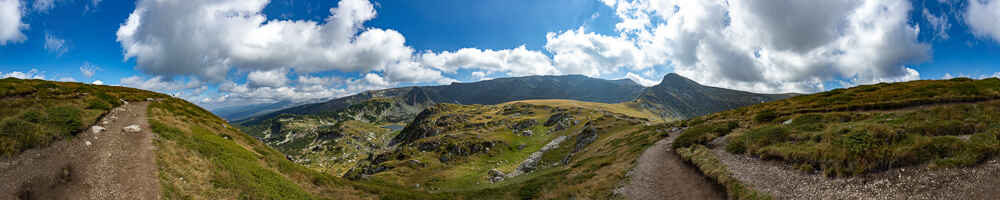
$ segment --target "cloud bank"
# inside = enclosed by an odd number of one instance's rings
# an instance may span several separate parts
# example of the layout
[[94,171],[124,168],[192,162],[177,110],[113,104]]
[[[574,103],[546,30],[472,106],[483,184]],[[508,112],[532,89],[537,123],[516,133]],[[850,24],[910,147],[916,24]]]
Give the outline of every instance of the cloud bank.
[[[615,25],[616,36],[590,32],[583,27],[546,33],[543,49],[531,50],[522,45],[509,49],[480,49],[472,47],[449,51],[418,51],[407,45],[405,36],[392,29],[365,27],[365,23],[378,16],[374,6],[369,0],[341,0],[322,21],[269,19],[261,13],[269,0],[139,0],[135,9],[117,31],[117,40],[124,50],[124,59],[137,61],[136,69],[151,76],[123,78],[122,84],[162,89],[197,90],[202,87],[188,87],[190,82],[218,87],[217,93],[191,97],[207,102],[302,100],[336,97],[371,89],[381,89],[405,83],[444,84],[463,78],[482,80],[491,77],[560,74],[578,74],[606,78],[628,78],[645,85],[654,85],[659,78],[654,72],[673,71],[708,85],[760,92],[812,92],[824,90],[827,83],[849,85],[920,79],[920,72],[908,66],[930,59],[930,45],[916,40],[921,28],[908,22],[912,4],[904,0],[864,1],[853,0],[815,1],[778,0],[774,1],[747,1],[602,0],[622,20]],[[996,19],[996,12],[984,12],[1000,4],[993,0],[968,11]],[[942,38],[947,38],[948,18],[936,17],[932,22]],[[993,24],[984,24],[980,36],[1000,37]]]

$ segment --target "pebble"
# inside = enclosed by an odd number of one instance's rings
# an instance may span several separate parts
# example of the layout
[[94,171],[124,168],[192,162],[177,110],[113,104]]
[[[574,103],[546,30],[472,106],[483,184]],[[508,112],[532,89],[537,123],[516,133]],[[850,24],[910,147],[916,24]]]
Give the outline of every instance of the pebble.
[[140,125],[136,125],[132,124],[134,125],[130,125],[123,128],[123,131],[129,133],[135,133],[140,132],[143,130],[138,126]]
[[91,129],[93,133],[97,134],[105,130],[107,130],[103,127],[99,126],[92,126]]
[[92,145],[93,144],[89,141],[85,141],[85,145],[88,146]]

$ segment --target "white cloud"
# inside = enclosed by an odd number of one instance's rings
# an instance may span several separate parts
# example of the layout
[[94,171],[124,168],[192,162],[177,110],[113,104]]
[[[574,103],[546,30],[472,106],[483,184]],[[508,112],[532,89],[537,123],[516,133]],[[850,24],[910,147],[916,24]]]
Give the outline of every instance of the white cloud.
[[[609,5],[615,5],[619,16],[642,22],[622,21],[618,26],[625,34],[617,36],[602,36],[623,41],[632,41],[641,53],[620,63],[631,63],[637,69],[652,65],[671,65],[677,73],[709,85],[760,92],[811,92],[823,90],[823,83],[840,80],[849,80],[855,83],[867,83],[881,81],[901,81],[919,79],[919,73],[906,65],[922,62],[930,57],[930,46],[917,40],[919,27],[908,24],[908,13],[912,9],[910,2],[901,0],[871,1],[823,1],[819,2],[786,0],[778,1],[684,1],[670,2],[643,0],[629,1],[604,1]],[[660,17],[662,22],[638,26],[629,24],[645,24],[649,18],[641,15]],[[612,59],[616,57],[601,55],[594,58]],[[586,58],[586,56],[570,56],[569,58]]]
[[104,0],[90,0],[90,4],[84,5],[84,13],[87,13],[96,12],[98,5]]
[[96,80],[94,81],[90,84],[97,85],[103,85],[104,83],[104,82],[100,80]]
[[487,73],[482,71],[474,71],[476,72],[471,72],[470,75],[473,79],[474,81],[478,81],[487,80]]
[[659,84],[659,82],[653,80],[647,79],[636,74],[629,72],[628,72],[625,77],[625,78],[630,79],[634,81],[640,85],[647,87],[653,86]]
[[935,15],[926,8],[924,8],[922,12],[925,18],[929,23],[934,31],[936,31],[935,37],[941,38],[946,40],[950,38],[948,31],[950,29],[951,25],[948,19],[948,15],[942,13],[942,15],[940,16]]
[[945,73],[942,77],[941,79],[945,80],[950,79],[956,78],[951,74],[949,73]]
[[17,43],[22,42],[28,38],[21,32],[29,27],[22,22],[23,12],[23,8],[20,0],[0,0],[0,46],[6,45],[8,42]]
[[99,67],[88,62],[84,62],[84,64],[83,65],[79,67],[81,74],[89,78],[92,78],[96,72],[97,71],[101,70],[100,67]]
[[201,81],[195,79],[191,79],[186,83],[179,80],[173,80],[167,79],[161,76],[155,76],[147,79],[139,76],[131,76],[120,79],[120,84],[124,86],[166,93],[177,93],[185,90],[197,88],[202,85]]
[[32,9],[33,9],[38,12],[47,12],[53,8],[54,8],[56,3],[55,1],[57,0],[36,0],[33,2]]
[[977,0],[970,0],[965,13],[965,21],[968,25],[971,31],[975,36],[985,38],[991,38],[1000,44],[1000,25],[996,22],[1000,21],[1000,0],[983,1]]
[[624,67],[633,70],[641,70],[652,66],[653,63],[649,62],[644,52],[635,45],[635,43],[625,38],[608,36],[592,33],[586,33],[580,28],[576,30],[568,30],[561,33],[549,33],[546,35],[547,41],[545,45],[545,49],[553,54],[553,61],[560,72],[566,74],[580,74],[597,77],[603,74],[613,73]]
[[74,78],[70,77],[63,77],[58,79],[57,80],[57,81],[66,82],[80,82]]
[[277,87],[284,86],[288,82],[287,71],[280,69],[265,71],[254,71],[249,73],[247,79],[251,87]]
[[373,5],[366,0],[342,0],[336,8],[330,9],[330,16],[322,23],[313,21],[269,20],[260,12],[269,2],[265,0],[230,0],[196,1],[165,0],[161,1],[144,0],[139,2],[135,10],[117,32],[118,40],[125,51],[125,58],[136,58],[138,69],[148,73],[167,76],[182,75],[193,75],[210,81],[222,81],[232,65],[249,71],[289,68],[301,73],[335,70],[346,72],[362,72],[383,70],[388,65],[410,60],[413,49],[405,45],[405,39],[398,31],[373,28],[363,28],[363,23],[375,17]]
[[528,50],[523,45],[513,49],[497,50],[483,50],[472,48],[464,48],[454,52],[444,51],[439,53],[425,52],[420,56],[422,64],[449,73],[454,73],[460,69],[476,69],[488,72],[496,72],[505,73],[512,76],[537,75],[555,74],[559,72],[552,64],[549,57],[540,52]]
[[0,73],[0,77],[4,78],[8,78],[29,79],[45,79],[44,74],[44,72],[40,72],[40,71],[36,69],[32,69],[27,72],[15,71],[14,71],[4,74],[5,73]]
[[65,40],[52,35],[48,33],[45,34],[45,38],[44,49],[46,50],[50,53],[56,54],[57,56],[61,56],[68,51],[68,47]]

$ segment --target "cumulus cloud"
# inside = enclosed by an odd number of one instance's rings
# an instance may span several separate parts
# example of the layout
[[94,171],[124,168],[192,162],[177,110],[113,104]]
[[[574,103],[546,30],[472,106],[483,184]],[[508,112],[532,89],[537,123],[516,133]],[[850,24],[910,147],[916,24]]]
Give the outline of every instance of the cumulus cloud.
[[413,50],[405,45],[405,39],[398,31],[363,27],[363,23],[375,17],[375,11],[372,4],[366,0],[341,0],[337,7],[329,9],[330,15],[323,23],[312,21],[269,20],[260,12],[267,6],[268,0],[232,0],[190,1],[169,0],[161,1],[144,0],[139,2],[135,10],[116,33],[127,59],[136,59],[138,69],[148,73],[168,76],[181,75],[193,75],[206,80],[222,81],[232,65],[242,69],[253,70],[272,70],[282,68],[294,68],[296,72],[306,73],[333,70],[348,72],[362,72],[385,69],[387,65],[409,60]]
[[537,75],[555,74],[560,72],[552,65],[549,57],[540,52],[528,50],[523,45],[513,49],[497,50],[483,50],[472,48],[466,48],[460,49],[454,52],[445,51],[438,53],[426,52],[420,56],[423,64],[445,72],[454,73],[459,69],[476,69],[488,72],[496,72],[505,73],[512,76]]
[[202,86],[202,82],[196,79],[192,79],[187,82],[186,83],[180,80],[173,80],[165,78],[161,76],[155,76],[148,78],[137,76],[132,76],[120,79],[120,84],[124,86],[167,93],[176,93],[185,90],[198,88]]
[[100,80],[96,80],[92,82],[91,83],[91,84],[96,85],[103,85],[104,83],[104,82]]
[[570,74],[581,74],[591,76],[599,76],[603,74],[613,73],[620,68],[626,67],[632,70],[641,70],[652,66],[653,63],[648,61],[644,52],[631,41],[625,38],[608,36],[592,33],[587,33],[581,28],[574,30],[568,30],[561,33],[549,33],[546,35],[547,41],[545,45],[545,49],[553,54],[553,60],[561,73]]
[[20,0],[0,0],[0,46],[5,45],[9,42],[15,43],[22,42],[28,38],[21,32],[29,27],[22,22],[23,12],[23,8]]
[[45,79],[44,72],[42,72],[36,69],[32,69],[26,72],[16,71],[14,71],[10,72],[5,74],[5,73],[0,72],[0,77],[4,78],[8,78],[29,79]]
[[258,71],[250,72],[247,78],[249,84],[253,87],[277,87],[284,86],[288,82],[287,71],[280,69],[265,71]]
[[97,71],[101,68],[88,62],[84,62],[84,64],[83,65],[79,67],[81,74],[89,78],[92,78],[96,72]]
[[628,72],[625,77],[626,78],[632,80],[640,85],[648,87],[653,86],[659,84],[659,82],[645,78],[631,72]]
[[[908,14],[912,9],[910,2],[902,0],[872,1],[823,1],[819,2],[786,0],[778,1],[696,1],[606,0],[606,4],[614,6],[619,16],[624,19],[617,27],[626,33],[618,36],[605,36],[634,42],[639,51],[645,54],[625,62],[637,67],[664,64],[672,65],[675,72],[709,85],[761,92],[812,92],[822,90],[825,82],[847,80],[852,84],[919,79],[919,72],[906,66],[929,59],[929,44],[917,42],[918,26],[908,24]],[[659,23],[646,23],[655,15]],[[643,22],[633,22],[628,20],[639,20]],[[606,59],[614,57],[598,56]]]
[[996,23],[1000,20],[1000,0],[983,1],[975,0],[970,0],[965,13],[965,21],[968,25],[971,31],[975,36],[983,38],[991,38],[1000,44],[1000,24]]

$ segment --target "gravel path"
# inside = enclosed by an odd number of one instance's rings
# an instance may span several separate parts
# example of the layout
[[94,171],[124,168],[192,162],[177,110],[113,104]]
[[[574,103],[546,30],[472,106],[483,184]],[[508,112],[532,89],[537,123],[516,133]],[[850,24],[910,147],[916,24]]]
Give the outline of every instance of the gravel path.
[[631,181],[622,188],[622,193],[627,199],[642,200],[683,199],[725,199],[726,196],[722,188],[701,174],[692,166],[686,163],[670,148],[674,139],[680,135],[679,131],[671,134],[671,136],[660,141],[643,152],[638,160],[638,164],[630,173]]
[[[0,160],[0,199],[158,199],[160,194],[155,159],[153,152],[155,147],[152,143],[152,135],[146,118],[148,102],[139,102],[121,106],[103,118],[108,124],[96,124],[107,129],[98,133],[88,129],[74,138],[58,141],[47,147],[29,150],[13,157]],[[129,133],[122,130],[129,125],[139,125],[141,132]]]
[[738,179],[755,189],[769,194],[779,199],[1000,199],[1000,191],[997,187],[1000,182],[1000,161],[994,159],[973,167],[935,170],[922,166],[913,166],[848,178],[828,178],[820,174],[807,174],[773,161],[765,161],[745,155],[736,155],[726,152],[720,148],[712,150],[734,175]]

